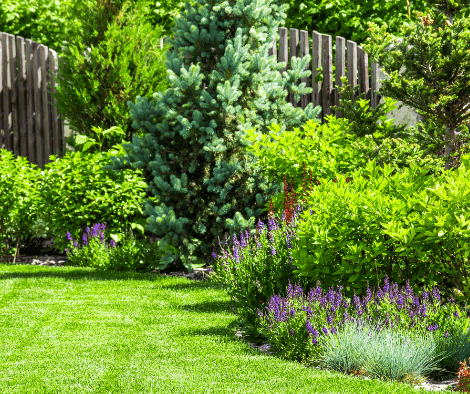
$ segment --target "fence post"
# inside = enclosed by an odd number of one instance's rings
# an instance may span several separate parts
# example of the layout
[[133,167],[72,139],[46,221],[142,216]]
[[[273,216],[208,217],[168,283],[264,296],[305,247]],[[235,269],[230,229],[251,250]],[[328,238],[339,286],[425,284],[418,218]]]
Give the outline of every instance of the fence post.
[[283,27],[279,27],[279,62],[285,63],[285,67],[281,68],[280,70],[281,74],[287,70],[288,60],[288,50],[287,33],[287,29]]

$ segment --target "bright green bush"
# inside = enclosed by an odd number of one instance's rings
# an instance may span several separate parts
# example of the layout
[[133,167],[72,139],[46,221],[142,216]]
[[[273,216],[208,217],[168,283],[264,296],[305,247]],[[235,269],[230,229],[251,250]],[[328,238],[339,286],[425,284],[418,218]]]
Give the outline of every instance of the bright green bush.
[[305,214],[305,222],[300,221],[297,232],[298,248],[293,251],[294,263],[298,268],[297,274],[319,279],[327,286],[331,286],[341,280],[348,292],[363,292],[368,281],[376,286],[386,275],[400,284],[409,278],[412,285],[439,283],[446,288],[456,288],[465,295],[469,294],[470,287],[468,258],[469,252],[468,235],[470,228],[469,205],[469,167],[464,166],[456,172],[446,172],[440,176],[429,176],[427,169],[415,164],[396,173],[390,165],[379,167],[372,161],[364,168],[352,173],[349,183],[344,175],[338,176],[337,182],[326,180],[312,190],[304,204],[312,210],[312,214]]
[[[374,22],[380,25],[386,22],[392,33],[399,34],[401,25],[409,23],[407,4],[407,0],[368,0],[360,2],[349,0],[338,0],[334,1],[328,0],[284,0],[290,7],[287,13],[286,27],[291,28],[303,29],[311,32],[315,30],[323,34],[328,34],[335,37],[338,35],[361,44],[367,37],[368,21]],[[425,11],[426,0],[409,1],[411,13],[415,11]]]
[[[108,129],[114,126],[120,126],[124,131],[126,140],[130,141],[133,132],[127,102],[138,96],[150,98],[154,92],[162,90],[166,87],[166,70],[164,64],[164,50],[159,49],[161,30],[152,26],[148,21],[142,19],[140,10],[127,1],[118,15],[105,32],[103,38],[90,48],[80,42],[67,48],[60,59],[58,88],[55,96],[58,110],[65,118],[74,136],[78,134],[89,136],[93,126]],[[107,140],[103,149],[108,150],[112,145],[121,141],[120,138]]]
[[87,7],[91,0],[77,2],[73,0],[3,0],[0,4],[0,32],[4,32],[20,36],[27,39],[31,39],[39,43],[47,46],[59,52],[64,42],[68,36],[73,36],[80,30],[81,24],[79,20],[74,17],[77,13],[83,12]]
[[142,234],[144,222],[142,205],[145,199],[145,189],[147,185],[141,180],[141,170],[127,170],[117,174],[110,170],[105,170],[103,166],[110,164],[109,153],[98,153],[68,152],[62,159],[51,155],[51,162],[46,165],[40,183],[41,204],[40,208],[44,218],[48,225],[50,233],[55,237],[55,246],[63,250],[67,245],[66,232],[69,231],[75,239],[81,231],[95,223],[105,223],[111,234],[122,234],[130,227],[138,228]]
[[39,171],[24,158],[20,156],[16,157],[9,151],[1,149],[0,152],[0,260],[9,254],[13,255],[17,252],[22,240],[25,237],[30,234],[31,230],[37,219],[38,213],[37,209],[39,196],[35,181],[38,177]]
[[[410,143],[403,139],[385,138],[376,138],[371,134],[359,136],[354,133],[354,123],[348,125],[348,119],[329,116],[326,123],[320,124],[312,121],[305,124],[302,131],[295,128],[293,132],[280,132],[280,127],[276,125],[270,126],[271,134],[259,136],[252,131],[248,130],[246,139],[252,144],[245,148],[257,156],[263,171],[271,182],[282,182],[286,176],[289,185],[292,178],[294,189],[301,201],[312,186],[325,180],[335,180],[341,175],[349,176],[355,169],[362,168],[371,160],[376,160],[376,164],[382,166],[388,163],[395,170],[415,164],[420,166],[430,173],[439,173],[443,166],[443,160],[425,154],[416,143]],[[272,198],[275,213],[282,212],[284,196],[279,193]],[[390,101],[385,105],[384,114],[393,108],[394,103]],[[385,128],[393,130],[393,120],[386,122]],[[268,211],[269,202],[264,208]]]

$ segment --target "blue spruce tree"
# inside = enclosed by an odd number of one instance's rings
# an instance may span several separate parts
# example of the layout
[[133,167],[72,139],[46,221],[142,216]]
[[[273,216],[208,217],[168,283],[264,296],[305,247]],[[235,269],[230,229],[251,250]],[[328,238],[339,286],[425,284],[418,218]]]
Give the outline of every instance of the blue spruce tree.
[[293,92],[298,102],[301,95],[312,91],[298,80],[311,74],[306,71],[310,58],[293,58],[291,69],[281,75],[280,69],[284,66],[268,54],[274,37],[278,38],[278,28],[284,22],[286,6],[278,4],[278,0],[196,0],[194,7],[187,3],[174,28],[175,38],[169,41],[174,50],[167,52],[166,64],[169,87],[165,92],[155,94],[151,101],[138,96],[135,103],[128,103],[134,128],[138,130],[131,143],[125,144],[127,156],[113,159],[113,168],[117,170],[130,167],[143,169],[149,190],[159,201],[146,204],[147,229],[179,250],[181,261],[188,267],[195,262],[202,262],[205,256],[212,251],[212,243],[227,234],[231,235],[255,225],[255,220],[263,214],[263,207],[271,196],[281,191],[281,184],[270,184],[256,163],[256,157],[244,150],[249,143],[244,137],[246,129],[255,130],[259,133],[269,133],[268,127],[273,123],[282,124],[282,131],[298,127],[309,119],[315,119],[321,109],[310,104],[304,111],[286,102],[287,93]]

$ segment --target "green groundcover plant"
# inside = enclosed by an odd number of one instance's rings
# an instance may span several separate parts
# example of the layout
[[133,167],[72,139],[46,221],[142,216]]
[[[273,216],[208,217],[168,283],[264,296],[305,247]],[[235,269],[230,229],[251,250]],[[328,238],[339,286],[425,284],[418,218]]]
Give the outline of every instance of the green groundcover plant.
[[96,223],[91,228],[87,227],[79,239],[74,240],[70,232],[66,233],[68,247],[64,250],[67,254],[69,265],[87,267],[93,267],[101,269],[141,271],[148,271],[155,268],[162,269],[166,267],[172,261],[176,251],[169,246],[166,250],[160,242],[149,243],[144,239],[136,239],[131,231],[119,236],[113,235],[109,238],[106,233],[106,225],[103,223]]

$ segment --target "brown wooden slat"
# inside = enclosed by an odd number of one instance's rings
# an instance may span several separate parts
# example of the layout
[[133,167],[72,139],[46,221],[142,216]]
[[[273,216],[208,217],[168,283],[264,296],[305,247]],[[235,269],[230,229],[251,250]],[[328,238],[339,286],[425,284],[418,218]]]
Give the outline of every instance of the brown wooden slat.
[[[290,34],[289,41],[289,68],[292,69],[292,65],[291,60],[292,57],[299,57],[299,31],[300,30],[291,28],[289,34]],[[295,99],[295,95],[293,93],[289,93],[289,101],[294,107],[298,107],[298,104]]]
[[378,89],[377,85],[378,79],[378,64],[373,61],[371,61],[371,108],[376,108],[378,104],[378,95],[376,92]]
[[368,66],[368,54],[364,51],[362,47],[358,46],[357,45],[358,68],[358,82],[360,86],[359,93],[365,93],[365,100],[370,99],[369,81]]
[[332,115],[332,111],[331,107],[334,102],[333,81],[332,58],[332,37],[329,35],[322,35],[322,63],[323,75],[322,94],[323,120],[328,115]]
[[41,75],[41,89],[43,112],[43,126],[44,148],[44,164],[49,163],[49,157],[51,153],[50,118],[50,106],[48,94],[48,61],[49,55],[48,48],[43,45],[39,46],[40,53]]
[[27,84],[26,73],[25,50],[24,39],[21,37],[16,37],[17,56],[18,62],[18,107],[20,150],[19,152],[22,157],[27,157],[27,143],[26,120],[26,82]]
[[274,56],[277,61],[277,42],[275,37],[273,37],[273,43],[271,48],[269,48],[269,53],[268,51],[269,56]]
[[10,136],[11,130],[11,123],[10,100],[11,90],[10,69],[9,62],[10,64],[10,56],[8,35],[2,32],[1,37],[4,57],[2,65],[3,73],[2,71],[3,87],[3,129],[4,149],[11,150]]
[[321,48],[322,36],[317,31],[313,31],[312,38],[312,102],[314,106],[322,105],[321,100],[321,94],[322,82],[316,82],[316,77],[318,73],[316,69],[321,67]]
[[[336,40],[335,67],[335,85],[336,85],[334,93],[335,95],[335,105],[339,107],[341,106],[340,101],[340,96],[339,92],[338,87],[342,87],[342,83],[341,78],[345,76],[345,63],[346,43],[346,39],[337,35]],[[335,110],[335,116],[340,119],[342,116],[341,112]]]
[[[309,36],[307,31],[301,29],[300,34],[300,57],[302,58],[309,54],[310,51],[309,46]],[[301,106],[303,110],[308,105],[311,100],[311,95],[309,94],[305,94],[301,96]],[[311,77],[304,77],[306,78],[302,78],[302,82],[305,83],[305,87],[310,87],[310,81]],[[310,65],[306,65],[306,70],[308,70]]]
[[355,42],[347,40],[347,75],[348,83],[353,89],[357,84],[357,45]]
[[61,128],[60,119],[59,120],[57,109],[55,105],[55,100],[52,95],[56,90],[56,81],[58,70],[58,62],[57,53],[53,50],[49,48],[49,68],[50,72],[55,77],[50,79],[50,87],[49,91],[51,114],[52,141],[52,154],[56,155],[59,154],[61,146],[61,142],[63,135]]
[[19,135],[18,112],[18,88],[17,65],[17,54],[16,49],[15,36],[8,34],[8,46],[10,58],[10,62],[9,64],[10,68],[9,72],[10,76],[11,96],[11,114],[12,136],[11,143],[12,141],[12,150],[15,155],[19,155]]
[[286,66],[280,69],[281,74],[287,70],[288,60],[288,50],[287,29],[283,27],[280,27],[279,30],[279,59],[278,57],[279,62],[285,63]]
[[40,168],[44,168],[44,141],[42,133],[43,128],[42,117],[42,113],[43,105],[42,107],[41,82],[42,75],[40,69],[41,65],[40,56],[40,49],[38,43],[33,49],[33,62],[34,84],[33,88],[34,92],[34,108],[35,128],[34,133],[35,137],[36,153],[36,163]]
[[4,51],[2,39],[2,33],[0,33],[0,149],[4,149],[4,122],[3,99],[4,86],[3,75],[3,66],[2,66],[5,60],[6,62],[6,55],[4,55]]
[[32,163],[37,164],[36,157],[36,153],[34,147],[34,125],[35,127],[33,114],[34,112],[34,85],[35,81],[32,56],[37,44],[27,38],[25,42],[26,76],[27,81],[26,92],[26,115],[27,123],[26,121],[27,134],[28,160]]

